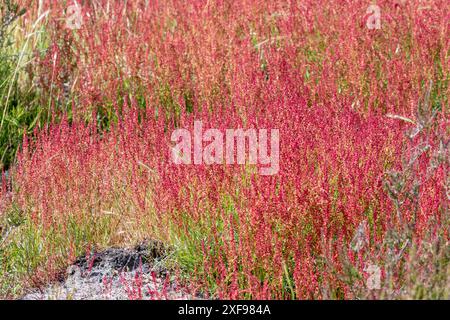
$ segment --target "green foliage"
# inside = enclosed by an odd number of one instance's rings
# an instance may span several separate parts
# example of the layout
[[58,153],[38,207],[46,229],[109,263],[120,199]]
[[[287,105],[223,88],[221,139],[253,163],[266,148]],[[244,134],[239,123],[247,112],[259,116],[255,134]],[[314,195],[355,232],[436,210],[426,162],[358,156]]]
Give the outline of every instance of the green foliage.
[[[34,224],[31,219],[23,217],[23,213],[14,204],[11,209],[7,212],[4,219],[0,220],[0,230],[6,230],[5,235],[0,234],[0,296],[4,297],[21,295],[25,285],[29,284],[35,273],[41,271],[49,272],[63,270],[68,260],[84,254],[91,243],[95,243],[100,247],[107,246],[110,242],[110,238],[113,234],[111,221],[109,217],[98,218],[87,217],[77,220],[70,216],[62,223],[45,230],[43,226]],[[56,257],[52,256],[51,251],[60,252],[63,256]],[[73,252],[67,251],[69,247],[73,248]],[[48,270],[51,266],[55,270]]]
[[36,96],[32,91],[19,88],[18,79],[22,69],[20,61],[20,55],[14,51],[14,42],[12,34],[15,24],[21,16],[25,14],[26,10],[8,0],[0,5],[0,170],[8,169],[14,159],[18,147],[24,134],[29,133],[37,123],[40,115],[40,111],[36,100]]

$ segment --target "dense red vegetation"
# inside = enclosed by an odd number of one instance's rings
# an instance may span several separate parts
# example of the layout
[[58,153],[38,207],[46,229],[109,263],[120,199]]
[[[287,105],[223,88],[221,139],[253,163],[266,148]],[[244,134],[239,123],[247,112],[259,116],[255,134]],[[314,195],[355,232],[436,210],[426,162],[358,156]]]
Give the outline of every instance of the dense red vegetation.
[[[13,172],[13,199],[44,233],[58,224],[58,231],[70,240],[72,236],[66,225],[73,219],[80,224],[109,210],[120,216],[112,229],[114,243],[124,241],[137,229],[142,236],[158,238],[179,248],[179,268],[192,274],[191,283],[222,298],[353,298],[364,292],[365,297],[378,294],[363,289],[368,275],[364,270],[371,264],[379,265],[395,290],[403,286],[408,263],[401,261],[390,267],[390,253],[403,255],[404,235],[418,248],[438,235],[448,240],[448,162],[442,161],[430,170],[441,143],[448,142],[448,2],[377,1],[382,10],[382,30],[367,30],[366,1],[104,1],[87,1],[83,4],[84,20],[81,30],[68,30],[58,18],[64,8],[63,2],[43,1],[52,11],[48,28],[52,45],[36,66],[41,85],[50,87],[55,119],[52,124],[26,139]],[[274,176],[260,176],[252,166],[204,165],[175,165],[170,162],[170,133],[177,128],[192,128],[195,119],[212,128],[280,128],[280,173]],[[429,80],[434,80],[428,108],[437,110],[432,124],[410,139],[406,133],[419,126],[418,106]],[[400,186],[392,178],[393,170],[404,176],[404,184]],[[430,148],[411,160],[425,141]],[[387,242],[390,232],[397,232],[397,242]],[[65,258],[72,259],[76,250],[69,247]],[[361,248],[352,248],[352,241],[363,241]],[[364,232],[361,239],[354,238],[358,228]],[[411,118],[414,125],[393,115]],[[66,86],[72,89],[68,99]],[[408,253],[401,260],[408,261]]]

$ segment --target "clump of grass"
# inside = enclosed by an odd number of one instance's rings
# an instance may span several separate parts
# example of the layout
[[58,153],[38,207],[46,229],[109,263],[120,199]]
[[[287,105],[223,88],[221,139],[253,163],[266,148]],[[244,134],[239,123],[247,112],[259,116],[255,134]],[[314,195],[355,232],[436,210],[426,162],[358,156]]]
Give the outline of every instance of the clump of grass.
[[11,0],[5,0],[3,4],[0,7],[1,16],[0,25],[0,45],[2,48],[8,36],[8,29],[14,22],[16,20],[22,16],[27,12],[25,8],[20,9],[18,3],[12,3]]
[[9,49],[12,45],[10,36],[11,32],[11,28],[13,28],[15,21],[25,14],[26,9],[19,9],[18,5],[7,0],[0,7],[0,98],[0,170],[4,167],[9,165],[13,152],[10,147],[17,144],[17,135],[12,134],[12,129],[10,123],[17,122],[18,115],[12,117],[16,113],[13,109],[17,106],[17,94],[14,87],[16,86],[15,67],[16,58]]
[[3,231],[1,235],[0,250],[0,297],[16,297],[22,294],[28,287],[38,287],[55,279],[75,258],[85,254],[92,243],[101,248],[111,243],[111,237],[114,233],[111,217],[105,216],[101,217],[95,216],[86,217],[82,219],[74,219],[73,215],[68,215],[63,224],[58,224],[47,226],[36,224],[25,212],[21,212],[19,208],[13,204],[2,216],[0,223]]
[[[437,162],[429,180],[424,172],[433,150],[446,149],[447,142],[438,143],[435,136],[448,121],[446,71],[445,66],[448,43],[444,37],[447,26],[443,0],[433,2],[431,14],[414,10],[419,1],[406,2],[404,11],[385,4],[383,30],[369,30],[352,19],[365,10],[363,2],[352,5],[326,1],[306,0],[287,9],[280,0],[254,2],[238,0],[204,8],[182,0],[154,2],[104,0],[107,10],[97,2],[83,2],[86,21],[79,30],[66,30],[59,16],[51,22],[49,50],[41,57],[37,76],[45,98],[34,122],[9,128],[5,139],[20,137],[37,123],[53,119],[49,126],[24,139],[16,167],[11,170],[12,188],[1,189],[4,215],[22,219],[5,219],[9,236],[2,246],[6,268],[0,281],[18,278],[24,283],[46,277],[87,244],[116,245],[144,238],[157,238],[174,246],[173,263],[205,292],[220,298],[276,298],[283,299],[391,297],[399,296],[397,283],[407,284],[408,261],[418,255],[426,261],[429,253],[445,263],[443,250],[423,250],[431,242],[434,248],[446,247],[447,232],[428,233],[430,226],[446,227],[447,200],[441,186],[448,181],[445,162]],[[282,139],[279,175],[272,177],[257,176],[235,166],[176,166],[168,159],[171,129],[191,126],[194,119],[202,119],[210,128],[279,128]],[[419,90],[426,78],[438,82],[431,96],[434,118],[430,127],[425,117],[411,120]],[[388,290],[374,293],[365,290],[365,267],[370,261],[386,270]],[[443,272],[416,274],[416,279],[429,279],[438,274],[439,282],[418,290],[420,297],[442,297],[442,291],[428,288],[441,286]],[[402,135],[405,126],[419,123],[423,128],[411,139]],[[68,99],[62,96],[67,88],[74,91],[73,113],[64,108]],[[39,1],[59,13],[64,11],[65,2]],[[2,110],[9,116],[19,109],[21,96],[15,95],[17,102]],[[24,54],[8,70],[21,70]],[[414,24],[419,18],[425,27]],[[401,295],[416,294],[411,290]]]
[[[412,128],[405,131],[406,140],[405,149],[401,155],[401,166],[386,172],[383,184],[387,195],[393,204],[391,217],[388,219],[382,242],[376,243],[366,223],[372,224],[372,221],[360,223],[350,247],[354,253],[349,256],[344,249],[340,254],[344,266],[343,281],[351,285],[352,294],[357,298],[400,299],[447,299],[450,294],[449,274],[450,270],[450,250],[448,236],[448,228],[450,221],[449,203],[450,199],[450,145],[446,129],[442,127],[442,119],[438,119],[440,111],[433,108],[431,95],[432,89],[432,81],[418,105],[415,120],[396,115],[387,115],[391,118],[412,124]],[[370,266],[379,268],[379,288],[371,288],[367,286],[368,276],[367,271]],[[425,223],[423,214],[426,206],[432,215]],[[433,189],[437,192],[434,198],[428,196],[427,192]],[[336,268],[330,267],[335,272]]]
[[34,23],[24,27],[20,25],[21,19],[26,16],[27,10],[14,1],[6,0],[0,6],[0,170],[7,170],[13,162],[24,134],[32,133],[34,126],[39,125],[43,109],[40,105],[35,88],[31,84],[32,79],[28,80],[26,84],[21,83],[25,78],[29,78],[26,69],[33,61],[34,50],[39,48],[41,40],[41,32],[40,28],[45,14],[40,15]]

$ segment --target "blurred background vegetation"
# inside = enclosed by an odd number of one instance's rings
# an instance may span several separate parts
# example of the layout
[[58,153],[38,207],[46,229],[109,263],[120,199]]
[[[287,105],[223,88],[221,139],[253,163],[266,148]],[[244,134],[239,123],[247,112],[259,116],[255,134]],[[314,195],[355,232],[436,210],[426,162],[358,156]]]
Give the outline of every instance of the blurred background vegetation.
[[46,14],[40,14],[37,20],[32,23],[20,23],[28,10],[19,6],[15,1],[6,0],[0,3],[0,171],[8,170],[14,159],[19,145],[24,135],[32,132],[35,126],[39,124],[45,109],[41,106],[33,79],[32,75],[27,68],[31,65],[36,54],[46,46],[43,37],[43,24]]

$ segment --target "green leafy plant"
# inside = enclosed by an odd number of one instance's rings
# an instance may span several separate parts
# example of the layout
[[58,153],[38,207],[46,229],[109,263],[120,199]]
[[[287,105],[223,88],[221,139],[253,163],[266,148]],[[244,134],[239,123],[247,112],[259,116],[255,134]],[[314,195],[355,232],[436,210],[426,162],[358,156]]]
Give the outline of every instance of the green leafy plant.
[[7,170],[11,164],[24,133],[29,132],[36,123],[39,113],[38,105],[34,101],[34,93],[28,88],[22,90],[18,84],[18,80],[25,64],[23,62],[24,50],[17,52],[17,43],[15,43],[14,32],[17,21],[26,14],[26,9],[20,7],[17,3],[7,0],[0,7],[0,170]]

